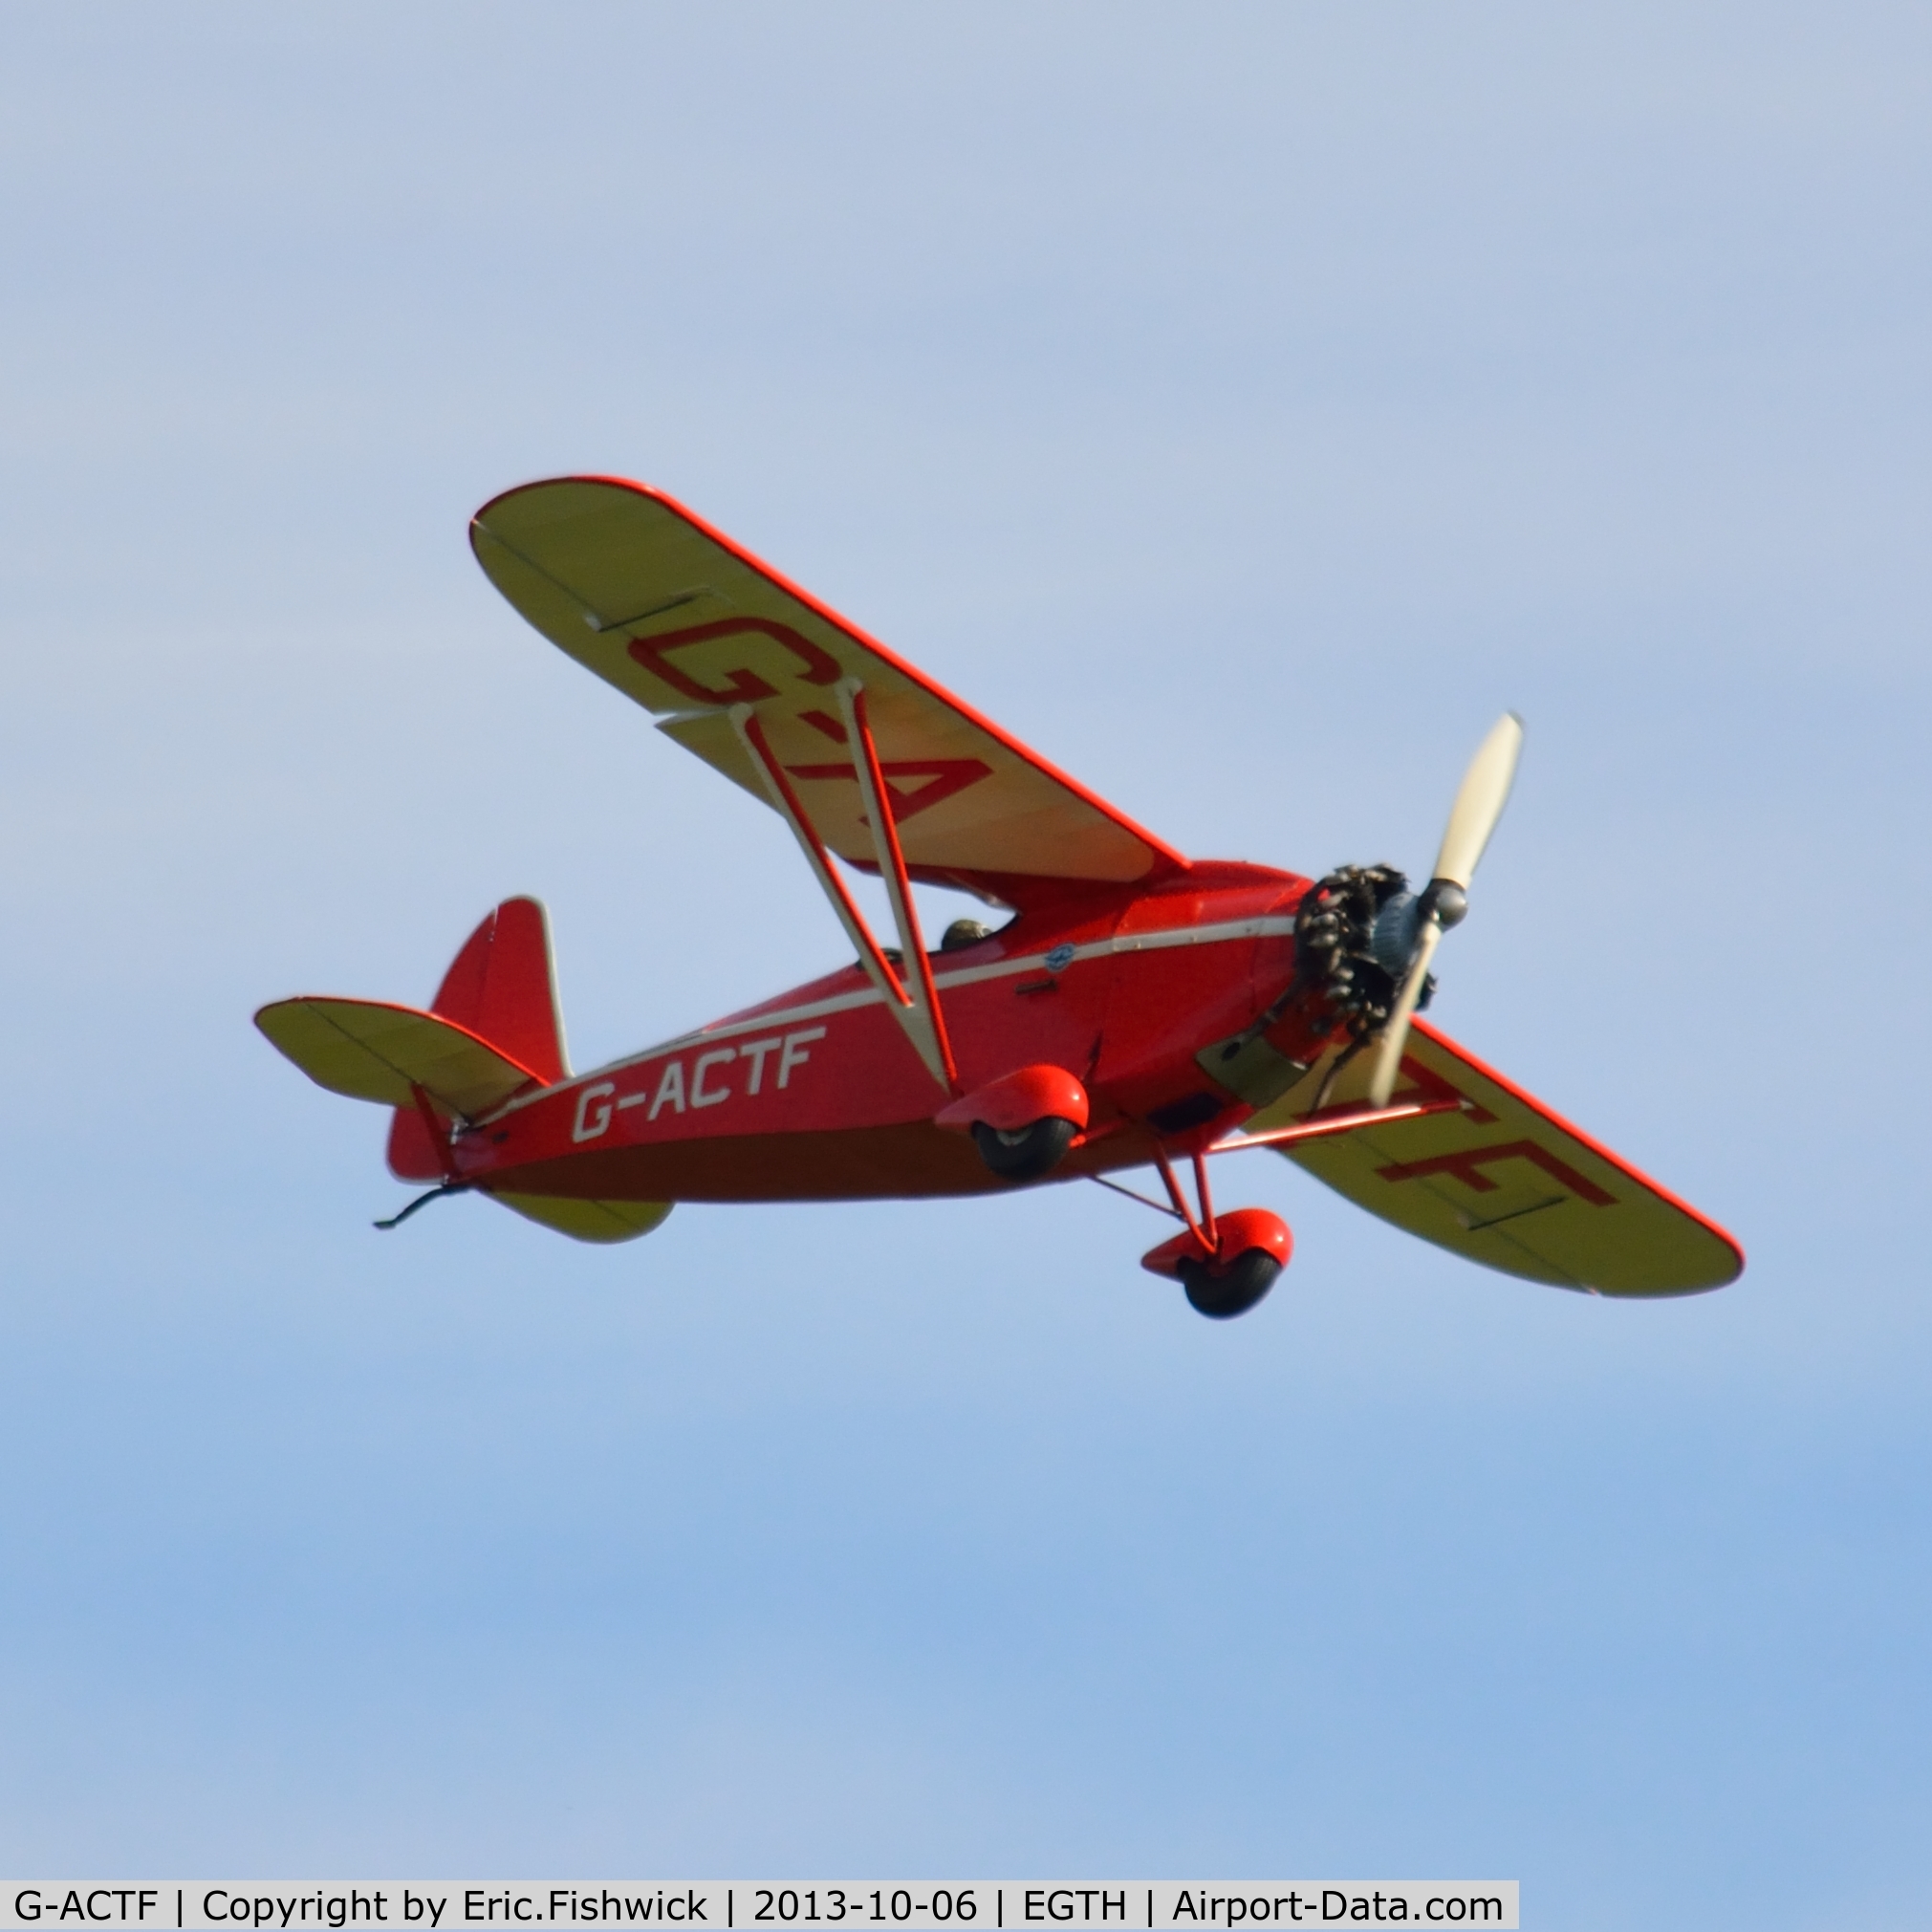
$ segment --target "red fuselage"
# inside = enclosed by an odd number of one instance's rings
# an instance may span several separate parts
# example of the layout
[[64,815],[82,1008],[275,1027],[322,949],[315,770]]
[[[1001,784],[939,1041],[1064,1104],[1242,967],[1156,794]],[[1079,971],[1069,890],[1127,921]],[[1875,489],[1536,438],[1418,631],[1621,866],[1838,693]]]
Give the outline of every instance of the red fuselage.
[[[632,1201],[792,1201],[974,1194],[1002,1189],[967,1138],[931,1124],[945,1099],[868,977],[855,965],[635,1056],[536,1093],[455,1139],[459,1175],[506,1192]],[[1020,914],[994,937],[930,957],[964,1093],[1030,1064],[1052,1064],[1075,1075],[1091,1096],[1092,1125],[1052,1177],[1065,1179],[1148,1163],[1157,1146],[1186,1153],[1236,1126],[1253,1110],[1202,1070],[1196,1055],[1249,1027],[1288,991],[1294,973],[1294,911],[1311,881],[1254,864],[1201,862],[1159,887],[1098,887]],[[1268,1036],[1299,1058],[1334,1032],[1334,1018],[1319,1007],[1284,1014]]]

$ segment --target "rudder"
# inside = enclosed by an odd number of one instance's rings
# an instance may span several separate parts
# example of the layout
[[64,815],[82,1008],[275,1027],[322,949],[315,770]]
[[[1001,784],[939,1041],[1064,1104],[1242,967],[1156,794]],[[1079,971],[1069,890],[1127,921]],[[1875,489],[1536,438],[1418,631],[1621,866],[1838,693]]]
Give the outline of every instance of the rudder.
[[[526,896],[505,900],[486,916],[463,945],[445,976],[430,1010],[488,1040],[549,1085],[568,1077],[568,1060],[556,995],[547,916],[542,903]],[[425,1122],[414,1107],[395,1111],[386,1154],[392,1173],[408,1182],[433,1182],[445,1179],[445,1170]]]

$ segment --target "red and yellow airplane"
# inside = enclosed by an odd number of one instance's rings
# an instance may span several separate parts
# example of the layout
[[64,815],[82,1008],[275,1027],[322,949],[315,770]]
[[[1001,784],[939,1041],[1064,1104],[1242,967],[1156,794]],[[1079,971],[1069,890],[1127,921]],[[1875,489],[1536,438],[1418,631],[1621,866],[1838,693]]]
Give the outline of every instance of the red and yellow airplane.
[[[1209,1317],[1241,1314],[1265,1295],[1292,1251],[1288,1226],[1268,1209],[1214,1210],[1206,1163],[1235,1151],[1273,1148],[1370,1212],[1469,1259],[1538,1282],[1617,1296],[1690,1293],[1734,1280],[1744,1260],[1732,1238],[1418,1018],[1438,940],[1464,916],[1469,880],[1509,793],[1522,733],[1513,716],[1497,724],[1465,774],[1430,882],[1416,892],[1388,866],[1345,867],[1316,880],[1249,863],[1189,861],[662,492],[618,478],[575,477],[524,486],[488,503],[470,526],[477,560],[508,600],[552,642],[656,716],[658,728],[773,808],[786,823],[853,944],[856,963],[613,1064],[576,1075],[565,1064],[543,908],[509,899],[470,935],[427,1011],[389,1003],[305,996],[264,1007],[256,1025],[322,1087],[393,1108],[388,1162],[400,1179],[436,1183],[402,1214],[444,1193],[471,1190],[583,1241],[625,1241],[658,1226],[675,1203],[873,1199],[970,1194],[1059,1181],[1154,1167],[1180,1231],[1142,1258]],[[997,926],[961,919],[928,950],[912,882],[957,888],[1009,916]],[[897,944],[881,944],[853,901],[837,861],[883,879]]]

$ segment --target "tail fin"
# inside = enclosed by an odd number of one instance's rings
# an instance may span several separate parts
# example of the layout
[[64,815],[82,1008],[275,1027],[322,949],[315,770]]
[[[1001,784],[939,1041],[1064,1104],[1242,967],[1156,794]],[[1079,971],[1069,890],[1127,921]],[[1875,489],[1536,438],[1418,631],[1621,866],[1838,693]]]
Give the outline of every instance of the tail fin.
[[483,920],[452,962],[430,1009],[492,1042],[510,1057],[536,1073],[550,1086],[569,1076],[562,1028],[556,1003],[547,916],[539,901],[522,897],[506,900]]
[[[567,1077],[569,1070],[555,989],[547,917],[539,901],[519,897],[505,901],[485,917],[458,953],[432,1002],[431,1011],[483,1038],[550,1086]],[[403,1181],[431,1182],[444,1179],[445,1169],[421,1113],[413,1105],[396,1108],[386,1153],[391,1171]]]
[[[540,902],[518,897],[505,901],[487,916],[457,954],[428,1012],[385,1002],[310,996],[273,1002],[256,1013],[256,1024],[272,1044],[321,1087],[394,1108],[387,1155],[392,1173],[406,1181],[448,1183],[435,1192],[463,1191],[473,1186],[526,1218],[587,1243],[624,1242],[652,1230],[669,1214],[671,1204],[593,1200],[503,1192],[461,1179],[448,1161],[447,1124],[487,1114],[514,1096],[553,1086],[570,1077],[555,997],[546,916]],[[420,1203],[377,1226],[393,1226]]]

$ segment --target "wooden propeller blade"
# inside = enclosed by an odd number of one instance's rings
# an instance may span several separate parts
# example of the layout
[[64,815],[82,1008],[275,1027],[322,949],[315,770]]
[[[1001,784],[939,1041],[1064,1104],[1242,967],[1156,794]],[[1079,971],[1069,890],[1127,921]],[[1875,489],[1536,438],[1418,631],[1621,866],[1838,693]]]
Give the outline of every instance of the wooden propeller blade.
[[1466,770],[1454,802],[1433,875],[1434,879],[1453,883],[1465,891],[1508,799],[1525,734],[1519,717],[1507,712],[1490,730]]
[[1369,1094],[1370,1105],[1378,1108],[1387,1105],[1400,1070],[1403,1044],[1435,951],[1442,937],[1442,928],[1432,916],[1425,919],[1419,933],[1410,965],[1390,1016],[1378,1039],[1372,1067]]

